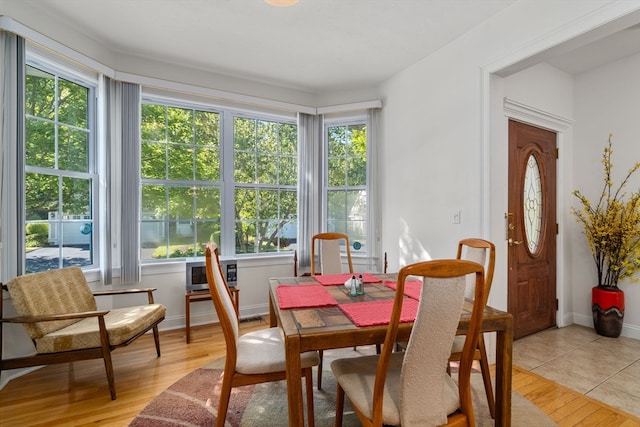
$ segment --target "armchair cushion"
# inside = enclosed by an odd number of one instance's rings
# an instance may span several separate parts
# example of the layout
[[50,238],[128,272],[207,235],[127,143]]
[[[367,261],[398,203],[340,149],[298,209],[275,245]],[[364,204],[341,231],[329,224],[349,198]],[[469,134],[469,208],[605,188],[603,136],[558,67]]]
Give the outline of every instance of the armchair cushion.
[[[158,304],[145,305],[111,310],[104,317],[109,339],[110,346],[119,346],[131,338],[147,330],[155,323],[165,315],[165,306]],[[36,349],[38,353],[49,353],[87,348],[101,347],[100,336],[97,317],[83,319],[75,323],[46,335],[36,341]]]

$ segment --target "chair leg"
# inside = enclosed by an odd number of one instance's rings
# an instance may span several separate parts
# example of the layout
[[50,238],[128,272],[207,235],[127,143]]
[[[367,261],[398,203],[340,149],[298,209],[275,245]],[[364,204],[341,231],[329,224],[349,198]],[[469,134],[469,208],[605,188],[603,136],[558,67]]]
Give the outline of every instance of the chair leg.
[[103,357],[110,393],[111,399],[114,400],[116,399],[116,394],[115,385],[114,374],[111,356],[110,351],[103,352]]
[[153,327],[153,331],[154,339],[157,355],[157,357],[160,357],[161,355],[160,347],[159,336],[158,326],[157,325]]
[[319,363],[317,369],[318,369],[317,380],[317,390],[321,390],[322,383],[323,363],[323,350],[319,350],[318,352],[319,358]]
[[493,387],[487,357],[485,344],[481,333],[478,345],[480,352],[480,364],[486,395],[491,417],[495,419],[495,400],[493,391]]
[[344,391],[338,383],[336,394],[336,404],[335,423],[335,427],[342,427],[343,420],[344,402],[345,395]]
[[226,417],[230,400],[230,396],[232,387],[232,374],[228,375],[223,373],[223,379],[220,394],[220,398],[217,411],[216,422],[216,427],[225,427]]
[[103,316],[99,316],[98,321],[100,337],[102,352],[102,357],[104,361],[105,369],[108,381],[111,399],[114,400],[116,399],[116,395],[114,375],[113,366],[111,356],[111,349],[108,337],[108,335],[105,323]]
[[312,368],[310,367],[303,370],[303,374],[305,377],[306,391],[307,407],[308,427],[315,427],[314,418],[314,406],[313,383],[313,377]]

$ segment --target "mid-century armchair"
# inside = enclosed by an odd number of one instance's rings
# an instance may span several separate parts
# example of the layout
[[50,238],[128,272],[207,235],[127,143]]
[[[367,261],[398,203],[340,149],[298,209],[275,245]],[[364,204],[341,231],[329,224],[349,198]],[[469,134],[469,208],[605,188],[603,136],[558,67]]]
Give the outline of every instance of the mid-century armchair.
[[[31,355],[0,360],[0,370],[21,368],[99,358],[103,358],[108,381],[111,399],[116,399],[116,395],[111,353],[115,349],[129,344],[149,330],[153,330],[157,356],[160,356],[158,325],[164,318],[166,310],[163,305],[154,303],[153,294],[154,288],[92,292],[81,269],[77,266],[23,275],[15,278],[6,285],[17,313],[17,317],[3,318],[0,304],[0,356],[2,352],[2,331],[5,323],[23,324],[35,347],[35,354]],[[95,296],[134,294],[138,293],[147,294],[148,304],[109,310],[98,310]]]

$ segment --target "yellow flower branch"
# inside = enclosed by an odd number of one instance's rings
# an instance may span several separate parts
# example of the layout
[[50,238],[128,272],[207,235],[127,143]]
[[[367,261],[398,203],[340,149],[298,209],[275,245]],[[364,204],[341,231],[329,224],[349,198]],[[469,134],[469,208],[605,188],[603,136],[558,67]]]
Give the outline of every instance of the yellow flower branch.
[[625,202],[624,188],[632,176],[640,167],[640,162],[636,162],[627,174],[618,187],[614,189],[612,178],[612,134],[609,134],[608,145],[604,150],[602,162],[604,170],[604,186],[597,204],[594,207],[586,196],[576,189],[573,193],[581,203],[581,209],[571,208],[572,213],[576,216],[578,222],[582,223],[584,232],[596,266],[599,286],[617,288],[619,280],[626,279],[640,282],[640,278],[633,276],[640,268],[640,190],[633,192]]

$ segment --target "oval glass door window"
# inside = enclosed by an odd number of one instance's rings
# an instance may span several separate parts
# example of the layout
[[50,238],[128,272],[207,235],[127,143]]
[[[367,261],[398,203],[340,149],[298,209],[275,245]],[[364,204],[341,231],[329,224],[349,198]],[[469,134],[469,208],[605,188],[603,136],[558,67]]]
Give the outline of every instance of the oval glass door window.
[[535,253],[539,247],[541,232],[543,199],[542,198],[542,186],[539,165],[533,153],[528,159],[524,180],[524,190],[523,194],[524,214],[525,232],[528,248],[531,253]]

